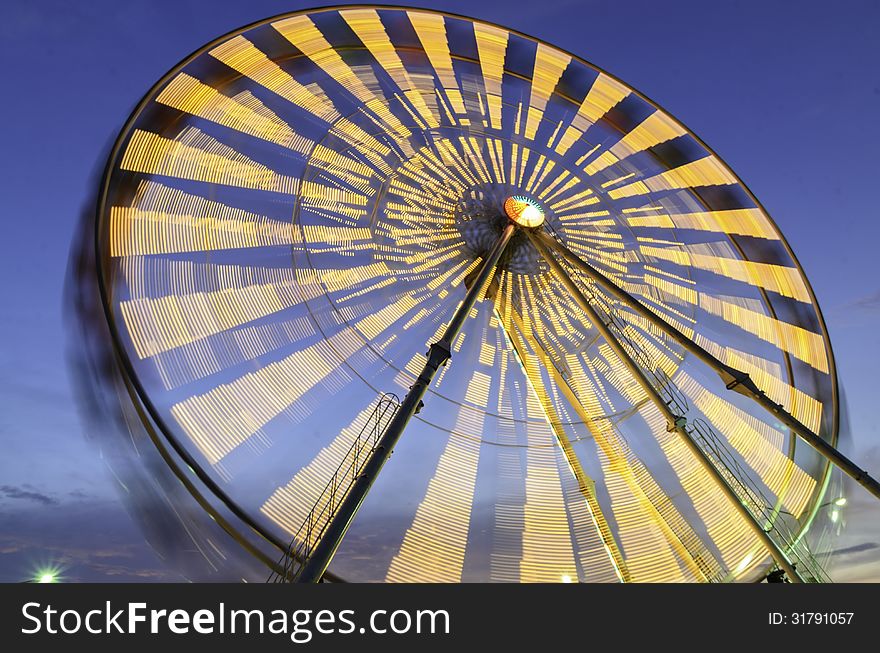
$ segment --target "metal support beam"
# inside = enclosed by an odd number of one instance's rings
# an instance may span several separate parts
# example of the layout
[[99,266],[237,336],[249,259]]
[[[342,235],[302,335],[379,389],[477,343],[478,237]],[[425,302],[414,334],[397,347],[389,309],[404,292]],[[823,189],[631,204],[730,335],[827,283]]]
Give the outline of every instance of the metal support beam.
[[388,459],[410,420],[423,406],[422,400],[438,369],[450,359],[453,345],[474,305],[510,241],[516,227],[513,223],[508,223],[491,250],[485,255],[478,275],[438,342],[431,345],[427,354],[428,360],[374,449],[363,466],[361,474],[356,480],[330,520],[322,537],[310,554],[297,578],[297,582],[304,583],[319,582],[380,471]]
[[776,562],[786,573],[792,582],[803,582],[801,576],[785,554],[739,497],[735,491],[699,446],[691,437],[684,428],[685,421],[683,416],[675,415],[648,379],[645,373],[610,331],[608,325],[599,315],[565,270],[553,256],[541,235],[528,231],[532,243],[554,273],[562,282],[580,307],[668,422],[668,430],[677,432],[693,455],[746,522],[749,527],[768,550]]
[[572,265],[591,278],[633,310],[663,331],[690,353],[713,369],[728,388],[751,399],[773,415],[821,455],[825,457],[880,500],[880,483],[834,447],[798,420],[781,405],[774,402],[758,387],[748,374],[726,364],[689,338],[603,274],[546,233],[539,233],[533,241],[539,240],[542,244],[555,250]]

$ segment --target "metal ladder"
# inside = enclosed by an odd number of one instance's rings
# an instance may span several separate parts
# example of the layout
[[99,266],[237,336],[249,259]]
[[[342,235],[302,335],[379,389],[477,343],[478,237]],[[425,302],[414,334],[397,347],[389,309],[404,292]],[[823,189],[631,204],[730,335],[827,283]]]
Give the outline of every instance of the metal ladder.
[[[673,412],[682,416],[689,411],[689,405],[685,396],[671,380],[664,370],[656,364],[644,350],[626,331],[626,325],[607,303],[586,285],[583,293],[591,299],[598,313],[605,318],[605,324],[616,333],[617,338],[623,345],[633,359],[647,374],[649,381]],[[676,533],[692,559],[709,583],[723,582],[728,574],[713,554],[689,527],[682,533]],[[617,431],[622,439],[622,434]]]
[[384,393],[380,397],[359,433],[324,488],[267,579],[267,583],[295,582],[317,543],[321,540],[327,525],[335,514],[340,504],[360,474],[364,464],[377,445],[378,441],[401,404],[399,399],[394,393]]
[[730,451],[718,437],[713,428],[701,418],[690,421],[686,430],[692,438],[709,457],[749,510],[763,524],[764,530],[778,542],[801,573],[805,581],[816,583],[828,583],[832,582],[822,567],[809,550],[804,540],[797,537],[796,533],[787,522],[788,514],[773,511],[772,504],[732,455]]

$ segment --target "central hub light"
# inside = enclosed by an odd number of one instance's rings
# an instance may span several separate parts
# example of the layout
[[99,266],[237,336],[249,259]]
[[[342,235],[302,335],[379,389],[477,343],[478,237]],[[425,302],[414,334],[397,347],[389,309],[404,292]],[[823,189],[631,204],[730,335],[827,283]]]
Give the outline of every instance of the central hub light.
[[543,223],[545,218],[543,210],[539,204],[533,199],[523,196],[509,196],[504,203],[504,210],[508,218],[519,226],[530,228],[538,227]]

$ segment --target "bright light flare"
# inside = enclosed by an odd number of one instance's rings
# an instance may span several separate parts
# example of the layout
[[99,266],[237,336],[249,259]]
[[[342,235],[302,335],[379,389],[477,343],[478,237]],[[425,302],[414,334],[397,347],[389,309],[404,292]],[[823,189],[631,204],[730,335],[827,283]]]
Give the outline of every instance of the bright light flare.
[[36,583],[47,584],[56,583],[60,582],[61,570],[55,567],[44,567],[36,570],[32,578],[32,582]]

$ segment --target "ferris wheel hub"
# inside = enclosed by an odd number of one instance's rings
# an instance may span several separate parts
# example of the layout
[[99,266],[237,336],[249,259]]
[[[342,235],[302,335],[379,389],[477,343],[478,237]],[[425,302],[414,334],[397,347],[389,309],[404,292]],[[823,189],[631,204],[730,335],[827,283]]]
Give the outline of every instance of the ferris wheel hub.
[[504,210],[508,218],[514,223],[522,227],[531,228],[535,228],[540,226],[544,223],[545,217],[544,210],[538,202],[528,197],[520,195],[514,195],[507,198],[504,203]]

